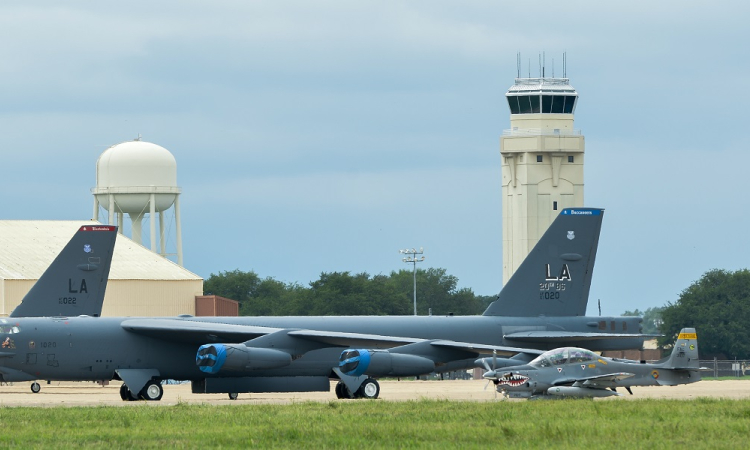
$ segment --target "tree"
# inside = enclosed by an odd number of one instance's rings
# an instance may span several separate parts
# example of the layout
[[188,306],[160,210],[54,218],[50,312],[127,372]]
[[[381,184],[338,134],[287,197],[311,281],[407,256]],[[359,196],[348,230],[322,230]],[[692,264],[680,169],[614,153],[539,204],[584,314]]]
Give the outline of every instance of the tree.
[[626,311],[622,316],[639,316],[643,318],[642,329],[643,333],[648,334],[660,334],[660,328],[662,321],[662,313],[665,307],[652,307],[643,312],[642,312],[637,309],[633,311]]
[[701,357],[740,358],[750,358],[750,330],[748,326],[750,322],[750,271],[744,269],[733,272],[719,269],[715,269],[705,273],[701,278],[683,291],[675,304],[669,303],[662,312],[663,321],[661,329],[665,336],[659,339],[659,345],[672,344],[683,327],[695,327],[698,335]]
[[[353,274],[346,272],[321,273],[319,279],[305,287],[295,283],[285,283],[269,278],[262,279],[255,273],[236,270],[211,275],[204,284],[205,294],[213,294],[236,300],[240,303],[241,315],[385,315],[411,315],[413,310],[413,275],[411,271],[403,270],[386,275],[371,276],[366,273]],[[457,287],[458,279],[446,273],[445,269],[417,269],[417,282],[418,310],[420,315],[426,315],[431,310],[433,314],[442,315],[452,313],[460,315],[480,314],[494,298],[476,296],[470,289]]]

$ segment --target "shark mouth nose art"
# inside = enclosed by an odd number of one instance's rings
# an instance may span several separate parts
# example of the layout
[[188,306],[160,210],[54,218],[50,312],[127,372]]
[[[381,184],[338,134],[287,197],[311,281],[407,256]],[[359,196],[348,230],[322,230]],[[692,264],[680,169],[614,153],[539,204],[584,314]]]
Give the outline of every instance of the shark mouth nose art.
[[511,387],[517,387],[522,385],[528,381],[529,377],[523,375],[510,373],[507,373],[498,379],[498,386],[503,386],[503,385]]

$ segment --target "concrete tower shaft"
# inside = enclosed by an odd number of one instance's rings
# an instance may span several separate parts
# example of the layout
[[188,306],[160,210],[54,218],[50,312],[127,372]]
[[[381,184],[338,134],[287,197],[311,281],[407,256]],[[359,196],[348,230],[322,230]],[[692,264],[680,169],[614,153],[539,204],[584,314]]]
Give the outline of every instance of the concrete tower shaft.
[[584,136],[574,128],[574,112],[579,97],[567,78],[518,78],[505,95],[509,105],[511,129],[504,131],[500,141],[500,150],[502,158],[503,256],[503,283],[505,284],[563,208],[583,206],[583,186]]

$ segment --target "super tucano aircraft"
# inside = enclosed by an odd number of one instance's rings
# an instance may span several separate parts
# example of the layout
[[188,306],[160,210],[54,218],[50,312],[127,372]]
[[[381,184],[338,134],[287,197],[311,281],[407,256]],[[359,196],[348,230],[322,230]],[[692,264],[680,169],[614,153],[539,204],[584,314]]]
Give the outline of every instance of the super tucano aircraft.
[[[575,208],[562,211],[494,301],[481,316],[336,316],[314,317],[227,317],[111,318],[99,317],[116,230],[114,226],[82,226],[9,318],[0,319],[0,378],[5,381],[66,380],[86,381],[123,380],[120,394],[123,400],[158,400],[163,396],[162,380],[191,380],[194,393],[228,393],[231,399],[244,392],[281,392],[330,391],[330,379],[340,380],[335,389],[338,398],[378,398],[379,389],[376,376],[409,376],[471,368],[479,356],[497,353],[509,365],[526,363],[540,351],[567,345],[587,347],[596,350],[641,348],[645,335],[640,333],[640,317],[585,317],[585,313],[603,214],[603,209]],[[360,358],[351,362],[359,367],[352,375],[339,367],[339,361],[355,349]],[[32,391],[39,392],[39,383],[33,382]]]
[[489,370],[483,377],[496,383],[496,389],[506,397],[531,399],[568,397],[581,398],[618,396],[617,387],[625,388],[632,396],[631,386],[670,386],[693,383],[701,380],[697,336],[695,328],[683,328],[679,334],[670,356],[661,361],[651,364],[640,361],[603,357],[585,349],[575,348],[559,348],[544,353],[526,365],[514,367],[509,370]]

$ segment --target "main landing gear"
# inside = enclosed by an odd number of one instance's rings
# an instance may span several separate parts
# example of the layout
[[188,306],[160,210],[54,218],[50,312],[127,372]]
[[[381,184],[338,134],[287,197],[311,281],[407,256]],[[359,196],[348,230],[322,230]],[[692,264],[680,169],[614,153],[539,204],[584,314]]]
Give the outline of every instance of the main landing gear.
[[33,382],[31,385],[31,391],[36,394],[40,392],[41,388],[40,384],[37,382]]
[[155,380],[150,380],[139,393],[137,397],[133,395],[127,385],[123,383],[120,389],[120,396],[123,401],[132,401],[141,400],[156,401],[161,400],[163,393],[163,388],[160,382]]
[[359,398],[370,399],[377,399],[380,391],[379,383],[374,378],[366,378],[353,394],[343,381],[338,382],[335,387],[335,392],[338,399],[355,399]]

